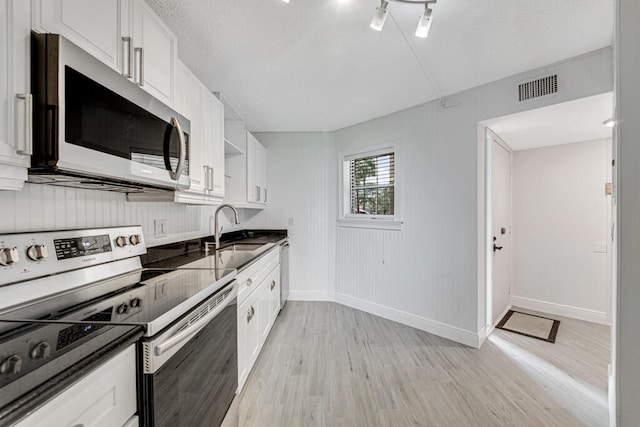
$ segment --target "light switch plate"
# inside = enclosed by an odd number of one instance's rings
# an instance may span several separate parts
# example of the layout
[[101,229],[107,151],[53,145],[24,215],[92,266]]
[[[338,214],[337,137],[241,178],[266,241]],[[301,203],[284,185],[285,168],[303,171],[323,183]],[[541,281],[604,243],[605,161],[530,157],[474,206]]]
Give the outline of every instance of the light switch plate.
[[167,235],[167,220],[165,219],[155,219],[154,222],[154,236],[155,238],[166,237]]

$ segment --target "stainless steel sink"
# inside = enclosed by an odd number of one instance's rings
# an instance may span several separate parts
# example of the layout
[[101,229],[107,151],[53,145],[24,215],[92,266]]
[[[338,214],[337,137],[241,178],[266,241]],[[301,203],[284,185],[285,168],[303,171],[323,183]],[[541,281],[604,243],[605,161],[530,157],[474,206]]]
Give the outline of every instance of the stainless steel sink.
[[263,247],[265,245],[263,244],[250,244],[236,243],[227,246],[223,246],[220,250],[221,251],[252,251]]

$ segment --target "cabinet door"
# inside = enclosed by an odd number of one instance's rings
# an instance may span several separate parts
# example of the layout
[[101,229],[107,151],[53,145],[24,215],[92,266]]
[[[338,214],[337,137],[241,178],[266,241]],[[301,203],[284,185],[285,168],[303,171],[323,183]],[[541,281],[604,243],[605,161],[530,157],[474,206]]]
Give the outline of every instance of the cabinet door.
[[133,0],[132,17],[132,26],[133,32],[132,41],[134,49],[134,81],[157,98],[169,105],[173,103],[174,82],[177,57],[177,41],[175,36],[168,28],[142,0]]
[[190,121],[189,150],[189,171],[191,182],[190,188],[184,192],[201,194],[205,194],[207,182],[207,172],[205,168],[205,157],[203,154],[205,151],[205,118],[202,107],[201,86],[200,82],[183,63],[178,62],[178,90],[176,98],[176,110]]
[[255,150],[256,152],[256,179],[258,187],[260,187],[261,193],[259,201],[266,204],[268,199],[267,172],[267,153],[265,148],[260,142],[256,140]]
[[261,348],[260,337],[258,326],[258,295],[255,291],[246,301],[239,306],[238,311],[238,339],[238,377],[239,390],[241,390],[252,368]]
[[205,88],[205,92],[203,96],[206,105],[203,109],[206,113],[205,121],[206,149],[206,154],[209,176],[209,181],[208,186],[210,195],[223,198],[225,194],[225,168],[224,145],[224,109],[222,104],[219,99]]
[[18,423],[15,427],[40,426],[93,426],[100,427],[121,426],[130,420],[136,411],[136,360],[135,343],[93,371]]
[[280,273],[280,266],[279,263],[272,274],[271,282],[269,283],[270,293],[270,323],[272,327],[280,310],[280,290],[281,286]]
[[4,64],[0,69],[0,189],[7,190],[20,190],[27,177],[27,169],[29,165],[32,148],[31,130],[30,87],[30,2],[22,0],[0,0],[0,63]]
[[247,201],[255,203],[259,201],[261,190],[259,187],[256,174],[256,166],[257,162],[256,151],[256,145],[258,142],[250,132],[246,132],[246,148],[247,184]]
[[40,31],[60,34],[120,73],[127,74],[123,68],[124,62],[128,63],[128,59],[122,56],[127,54],[132,45],[122,38],[121,17],[123,4],[122,0],[39,0],[34,11],[34,26],[36,30]]
[[270,295],[271,275],[269,275],[261,284],[258,290],[259,294],[259,318],[258,318],[260,338],[260,345],[263,345],[269,333],[271,324],[270,301]]

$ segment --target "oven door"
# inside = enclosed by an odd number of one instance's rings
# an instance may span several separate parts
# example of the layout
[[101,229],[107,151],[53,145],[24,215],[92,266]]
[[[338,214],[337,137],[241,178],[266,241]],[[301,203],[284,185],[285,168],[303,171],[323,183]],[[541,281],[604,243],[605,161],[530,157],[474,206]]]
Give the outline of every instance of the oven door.
[[142,342],[143,371],[142,390],[142,425],[159,427],[168,426],[174,427],[217,426],[221,424],[237,390],[237,282],[233,281],[165,331]]

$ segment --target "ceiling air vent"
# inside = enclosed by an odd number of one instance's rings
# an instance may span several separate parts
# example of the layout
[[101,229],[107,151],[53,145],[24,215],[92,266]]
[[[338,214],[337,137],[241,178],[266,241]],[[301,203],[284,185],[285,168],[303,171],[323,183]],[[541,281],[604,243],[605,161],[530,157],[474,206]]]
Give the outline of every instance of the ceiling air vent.
[[558,75],[554,74],[546,77],[523,83],[518,86],[518,97],[520,102],[556,93],[558,92]]

